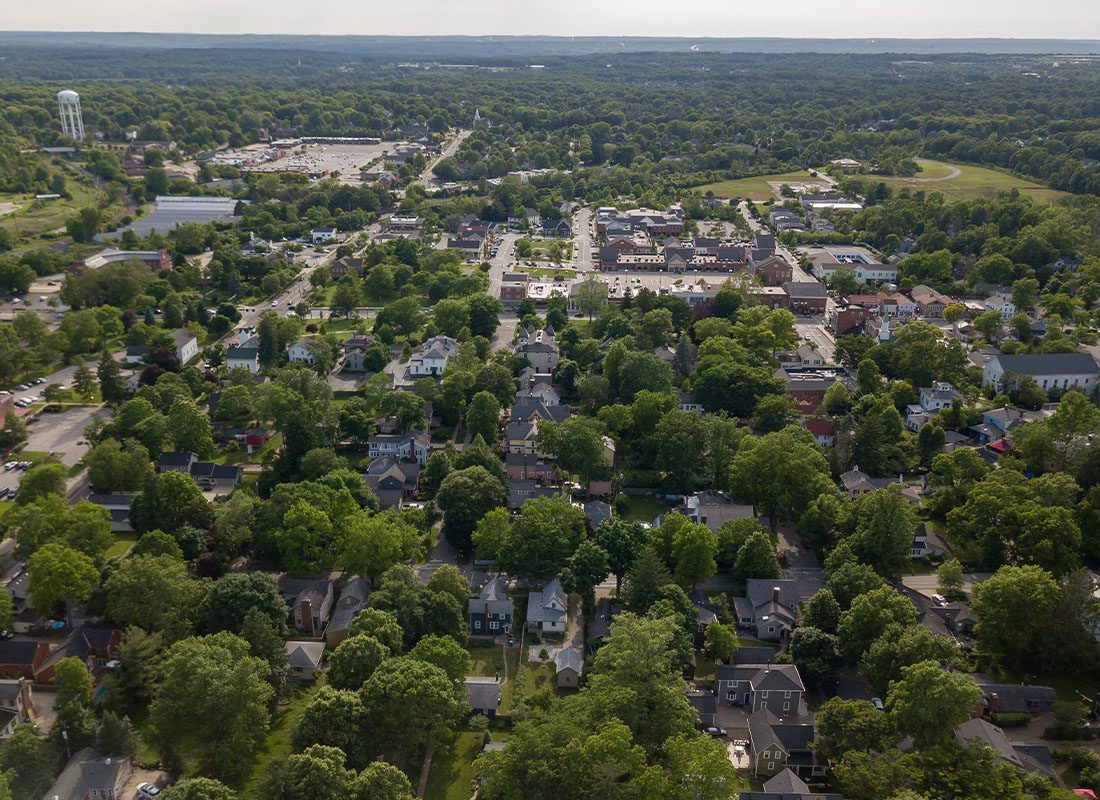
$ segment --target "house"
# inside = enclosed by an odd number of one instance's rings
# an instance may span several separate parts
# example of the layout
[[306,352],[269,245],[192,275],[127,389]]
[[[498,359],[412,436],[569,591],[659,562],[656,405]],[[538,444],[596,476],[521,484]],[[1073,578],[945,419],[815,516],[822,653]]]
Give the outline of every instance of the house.
[[129,518],[129,511],[136,493],[123,493],[97,494],[93,493],[87,497],[87,501],[106,509],[111,517],[111,531],[118,533],[128,533],[133,531]]
[[257,338],[244,344],[226,347],[226,365],[228,370],[239,368],[245,369],[255,376],[259,370],[259,342]]
[[950,407],[957,401],[961,402],[965,400],[964,396],[956,390],[950,383],[937,381],[930,387],[922,387],[919,391],[919,400],[917,404],[910,404],[907,408],[905,422],[907,429],[916,432],[936,414],[942,410]]
[[57,663],[64,658],[74,657],[80,659],[86,666],[96,685],[117,664],[119,643],[121,639],[121,632],[109,626],[85,622],[72,631],[63,643],[53,650],[49,655],[35,670],[34,679],[41,684],[51,684],[54,679],[54,673]]
[[792,281],[788,279],[780,284],[787,293],[789,300],[789,308],[794,314],[815,315],[823,315],[826,310],[828,295],[828,290],[826,285],[817,281]]
[[924,522],[918,524],[911,546],[911,557],[915,559],[926,558],[942,558],[948,550],[946,543],[936,534],[928,529]]
[[810,258],[814,275],[823,280],[827,281],[840,269],[844,268],[853,270],[858,283],[879,282],[896,283],[898,274],[897,266],[892,264],[883,264],[866,248],[855,246],[827,246],[811,253]]
[[570,417],[572,413],[568,406],[557,404],[548,404],[538,397],[532,396],[518,396],[509,411],[509,421],[550,420],[561,423]]
[[999,354],[992,357],[985,365],[983,372],[983,384],[1001,390],[1005,375],[1029,376],[1044,390],[1064,390],[1075,387],[1087,392],[1096,380],[1098,370],[1096,362],[1088,353],[1042,353],[1038,354],[1013,355]]
[[532,480],[509,480],[506,485],[509,493],[508,504],[509,509],[514,511],[520,509],[527,500],[537,497],[553,497],[562,495],[561,487],[539,485]]
[[393,456],[401,460],[415,462],[422,467],[426,465],[431,452],[430,437],[426,432],[414,430],[404,434],[378,434],[371,437],[367,440],[368,456],[372,459],[377,459],[384,456]]
[[328,621],[333,601],[333,581],[327,578],[301,579],[288,578],[285,574],[279,579],[278,586],[280,594],[288,606],[290,620],[294,628],[304,631],[312,636],[318,636],[325,628]]
[[50,648],[48,644],[41,642],[18,640],[0,640],[0,677],[9,679],[24,678],[33,680],[37,671],[50,654]]
[[785,641],[798,617],[798,605],[804,598],[802,588],[797,581],[789,579],[749,579],[746,583],[746,593],[744,597],[733,597],[734,608],[739,628],[754,631],[755,638],[765,641]]
[[190,471],[191,476],[203,491],[212,491],[224,494],[232,492],[243,478],[244,472],[242,467],[238,465],[229,465],[211,462],[197,462],[192,464]]
[[836,793],[811,790],[805,781],[789,768],[784,769],[763,783],[761,791],[749,791],[740,793],[739,800],[844,800],[843,795]]
[[717,704],[715,695],[711,691],[695,690],[690,690],[686,694],[689,701],[699,717],[699,724],[706,726],[715,725],[717,713]]
[[533,458],[537,456],[537,438],[538,420],[529,421],[515,421],[507,423],[505,427],[505,451],[509,454],[521,455]]
[[791,281],[793,274],[792,266],[783,258],[777,255],[771,255],[759,261],[753,260],[750,264],[749,270],[751,274],[757,277],[767,286],[783,286]]
[[44,800],[122,800],[124,787],[131,774],[131,757],[112,755],[104,756],[92,748],[88,747],[80,750],[73,755],[53,784],[43,795]]
[[335,228],[316,228],[311,230],[311,240],[313,244],[322,244],[334,241],[338,235],[338,230]]
[[374,337],[365,335],[356,335],[344,341],[342,345],[344,360],[344,369],[351,372],[369,372],[366,362],[367,354],[375,343]]
[[960,743],[967,744],[978,743],[986,745],[993,750],[998,762],[1010,764],[1022,771],[1038,774],[1053,780],[1055,776],[1051,763],[1051,754],[1048,746],[1043,743],[1013,742],[1007,737],[1002,729],[982,718],[972,718],[954,728],[954,736]]
[[511,481],[530,481],[551,482],[556,478],[557,468],[555,464],[545,461],[534,455],[516,452],[506,452],[505,457],[505,470],[507,479]]
[[698,400],[696,396],[693,392],[680,392],[678,395],[678,404],[679,410],[688,413],[702,414],[704,411],[704,407]]
[[500,677],[467,676],[464,681],[467,698],[474,714],[479,714],[491,719],[495,718],[500,703],[501,687]]
[[416,216],[409,216],[395,215],[390,217],[387,224],[387,231],[392,234],[415,234],[419,233],[424,223],[424,219]]
[[526,328],[521,331],[514,351],[517,356],[527,360],[536,371],[543,373],[551,373],[557,367],[559,360],[559,351],[554,330],[550,325],[544,330],[536,331]]
[[594,528],[597,528],[604,522],[611,519],[612,515],[612,508],[610,504],[602,500],[590,500],[582,506],[588,523]]
[[400,460],[396,455],[390,454],[376,458],[369,464],[364,476],[365,482],[378,498],[382,509],[400,509],[404,501],[415,499],[418,493],[419,463]]
[[1004,684],[978,680],[976,681],[984,696],[983,701],[984,709],[982,714],[1029,714],[1034,716],[1052,712],[1058,699],[1055,690],[1051,687],[1027,684]]
[[823,447],[831,447],[835,445],[836,439],[836,429],[835,424],[832,419],[810,417],[804,419],[803,424],[806,429],[812,434],[819,445]]
[[323,342],[313,338],[303,337],[288,345],[287,351],[289,360],[296,363],[302,363],[312,366],[325,359],[326,354],[326,347]]
[[296,641],[292,640],[285,643],[284,650],[288,660],[288,681],[299,684],[312,683],[316,678],[316,673],[321,665],[326,642],[316,641]]
[[408,371],[411,376],[417,377],[442,375],[447,365],[458,349],[458,342],[453,338],[441,335],[429,338],[423,343],[421,352],[413,355],[408,361]]
[[27,678],[0,680],[0,740],[8,739],[18,725],[32,720],[34,709],[32,700],[31,683]]
[[785,382],[787,393],[794,402],[797,412],[806,415],[811,415],[819,408],[827,391],[835,383],[840,382],[849,388],[855,387],[850,371],[842,367],[789,367],[778,367],[773,374]]
[[528,596],[526,624],[528,630],[543,633],[564,633],[567,627],[568,615],[568,598],[558,578],[554,577],[541,591],[532,591]]
[[124,363],[132,365],[139,365],[144,363],[149,351],[149,347],[145,345],[130,345],[125,349]]
[[470,600],[468,606],[470,636],[492,636],[511,633],[511,628],[514,609],[513,603],[508,597],[504,581],[498,576],[494,576],[483,587],[478,597]]
[[548,237],[569,237],[571,233],[571,223],[565,218],[551,221],[544,221],[542,225],[543,236]]
[[326,645],[333,648],[340,644],[348,635],[355,616],[364,608],[370,593],[368,582],[363,577],[354,576],[349,579],[332,610],[331,618],[324,635]]
[[580,650],[574,647],[563,647],[556,652],[553,658],[555,670],[555,685],[561,688],[578,688],[580,677],[583,671],[584,658]]
[[982,306],[988,311],[994,311],[1000,314],[1003,320],[1008,321],[1015,313],[1017,309],[1011,299],[1002,294],[994,294],[983,301]]
[[684,497],[683,504],[676,510],[697,524],[706,524],[715,534],[723,523],[729,520],[751,517],[755,516],[753,507],[734,503],[726,493],[712,490],[708,490]]
[[924,284],[920,284],[912,288],[910,295],[917,306],[919,312],[922,316],[930,318],[942,318],[944,309],[954,302],[951,298]]
[[811,744],[815,735],[815,728],[812,722],[782,721],[766,707],[749,716],[748,725],[754,775],[761,777],[772,777],[788,769],[803,781],[821,783],[827,772],[827,764],[824,758],[812,749]]
[[198,345],[196,337],[189,331],[182,329],[176,329],[170,334],[175,347],[175,354],[181,366],[185,365],[198,354]]

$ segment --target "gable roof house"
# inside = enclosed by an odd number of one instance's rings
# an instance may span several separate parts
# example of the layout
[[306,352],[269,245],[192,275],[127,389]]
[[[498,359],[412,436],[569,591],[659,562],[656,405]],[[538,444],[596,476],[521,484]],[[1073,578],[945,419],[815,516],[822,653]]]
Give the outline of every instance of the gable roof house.
[[951,298],[924,284],[920,284],[912,288],[910,295],[922,316],[932,318],[941,318],[945,308],[953,302]]
[[490,719],[495,718],[500,703],[501,689],[500,677],[472,676],[467,676],[464,681],[467,699],[472,709],[474,714],[480,714]]
[[259,370],[259,341],[257,337],[242,344],[228,347],[226,351],[226,365],[228,370],[239,368],[247,369],[254,376]]
[[324,357],[324,343],[312,338],[304,337],[288,345],[288,357],[291,362],[304,363],[312,367]]
[[430,435],[425,432],[416,430],[403,434],[376,434],[367,440],[368,456],[374,460],[384,456],[391,456],[406,461],[414,462],[424,467],[431,453]]
[[711,531],[716,533],[725,521],[753,517],[755,513],[752,506],[734,503],[732,499],[724,492],[709,490],[684,497],[684,503],[676,510],[688,517],[696,524],[705,524]]
[[17,679],[6,679],[0,680],[0,740],[8,739],[18,725],[32,720],[34,710],[31,687],[31,683],[27,678],[21,677]]
[[50,654],[50,648],[48,644],[41,642],[18,640],[0,640],[0,678],[21,678],[34,679],[37,670]]
[[812,749],[811,744],[815,735],[815,728],[812,722],[791,722],[781,720],[767,709],[761,709],[750,716],[748,722],[754,774],[758,776],[774,776],[787,768],[803,781],[821,782],[827,772],[827,764],[824,758]]
[[284,643],[284,650],[288,660],[288,680],[297,683],[312,683],[316,678],[316,672],[320,668],[326,643],[322,641],[297,641],[291,640]]
[[96,685],[110,670],[108,664],[118,658],[118,646],[122,632],[109,626],[85,622],[80,625],[36,668],[34,678],[39,684],[50,684],[54,681],[56,664],[64,658],[73,657],[80,659],[86,666]]
[[798,605],[803,599],[797,581],[788,579],[749,579],[746,583],[746,593],[744,597],[734,597],[734,609],[740,628],[754,631],[755,638],[765,641],[785,641],[799,616]]
[[333,602],[333,581],[327,578],[295,579],[283,575],[278,582],[279,591],[288,607],[291,621],[295,628],[306,632],[312,636],[317,636],[325,629]]
[[458,348],[458,342],[453,338],[441,335],[429,338],[423,343],[421,352],[413,355],[409,360],[407,365],[409,374],[416,377],[441,375]]
[[528,630],[542,632],[562,633],[566,630],[568,611],[568,598],[558,578],[554,577],[541,591],[532,591],[528,597],[526,623]]
[[198,345],[196,337],[190,331],[183,329],[178,329],[171,332],[171,337],[175,347],[175,353],[179,361],[180,365],[185,365],[198,354]]
[[124,787],[131,774],[131,761],[130,757],[104,756],[89,746],[74,754],[52,785],[42,797],[48,800],[55,798],[59,800],[121,800]]
[[468,603],[468,613],[471,636],[492,636],[510,633],[514,610],[514,604],[507,594],[507,590],[503,580],[498,576],[494,576],[482,588],[477,598],[471,599]]
[[761,791],[740,792],[739,800],[844,800],[843,795],[835,793],[811,790],[807,783],[789,768],[786,768],[763,783]]
[[544,330],[537,331],[530,335],[520,337],[514,350],[515,354],[519,357],[527,360],[537,372],[550,373],[556,368],[559,360],[559,351],[553,329],[549,326]]
[[976,681],[984,696],[983,703],[985,707],[983,713],[994,714],[998,713],[1013,714],[1025,713],[1033,716],[1052,712],[1057,699],[1056,691],[1052,687],[1027,684],[1003,684],[980,680]]
[[573,647],[563,647],[554,654],[553,661],[555,672],[555,685],[561,688],[578,688],[580,676],[583,672],[584,659],[580,649]]
[[342,591],[332,610],[330,621],[325,631],[325,643],[330,647],[335,647],[346,638],[350,631],[352,623],[356,615],[363,609],[370,594],[370,590],[367,580],[358,576],[350,578]]
[[375,458],[369,465],[364,475],[365,482],[378,498],[382,509],[400,509],[405,500],[412,500],[417,496],[420,463],[401,461],[394,453]]
[[1077,387],[1086,392],[1096,380],[1098,370],[1097,363],[1090,354],[1078,353],[1048,353],[1015,355],[995,354],[983,367],[983,385],[1001,389],[1004,376],[1008,374],[1029,376],[1044,390],[1064,390]]
[[1023,771],[1039,774],[1051,779],[1056,779],[1051,764],[1051,754],[1048,746],[1042,743],[1011,742],[1002,729],[982,718],[973,718],[957,726],[954,730],[955,739],[965,744],[982,743],[993,750],[998,761],[1010,764]]

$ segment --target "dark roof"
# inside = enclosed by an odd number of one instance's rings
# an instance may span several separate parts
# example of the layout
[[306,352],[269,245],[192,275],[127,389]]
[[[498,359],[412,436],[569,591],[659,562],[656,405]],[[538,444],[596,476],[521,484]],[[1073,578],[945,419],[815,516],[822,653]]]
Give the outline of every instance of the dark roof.
[[157,458],[158,468],[173,467],[189,467],[197,458],[196,453],[186,452],[164,452]]
[[40,643],[32,641],[0,640],[0,664],[9,665],[33,665]]
[[996,711],[1002,713],[1034,713],[1040,711],[1052,709],[1054,704],[1057,700],[1057,694],[1053,688],[1045,686],[1021,684],[1003,684],[979,682],[978,685],[986,696],[996,695]]
[[715,696],[712,693],[704,691],[688,691],[687,696],[689,701],[695,710],[701,715],[712,715],[716,713],[717,704]]
[[822,283],[815,281],[788,281],[783,283],[783,287],[787,292],[790,297],[811,298],[821,298],[823,299],[827,297],[827,287]]
[[1098,369],[1096,361],[1087,353],[1018,354],[1016,355],[1000,354],[995,356],[1005,371],[1019,374],[1034,375],[1096,373]]
[[735,652],[731,660],[734,665],[754,664],[769,664],[774,662],[776,652],[773,648],[767,647],[739,647]]

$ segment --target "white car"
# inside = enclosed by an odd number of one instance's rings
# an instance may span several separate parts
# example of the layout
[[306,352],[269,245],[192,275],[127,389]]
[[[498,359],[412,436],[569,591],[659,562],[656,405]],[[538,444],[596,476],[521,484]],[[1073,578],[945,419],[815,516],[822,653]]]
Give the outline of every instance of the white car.
[[158,796],[162,790],[153,783],[143,782],[137,788],[137,798],[154,798]]

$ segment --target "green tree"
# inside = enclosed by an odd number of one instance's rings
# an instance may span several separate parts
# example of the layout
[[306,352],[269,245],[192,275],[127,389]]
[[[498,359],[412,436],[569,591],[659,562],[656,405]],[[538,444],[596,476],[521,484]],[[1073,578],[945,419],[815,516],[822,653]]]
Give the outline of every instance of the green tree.
[[624,585],[624,599],[627,609],[643,615],[659,597],[662,587],[671,582],[671,578],[663,561],[652,546],[646,546],[641,551],[631,568],[627,572]]
[[115,439],[105,439],[90,450],[85,456],[88,477],[94,487],[99,491],[107,493],[133,491],[140,489],[151,472],[149,465],[150,459],[148,451],[139,443],[133,440],[122,442]]
[[460,643],[450,636],[429,635],[422,638],[409,652],[409,656],[437,667],[442,670],[457,688],[462,685],[465,677],[470,673],[472,662],[470,654]]
[[912,736],[918,746],[926,746],[946,739],[954,728],[969,718],[971,711],[983,694],[968,674],[944,671],[936,661],[924,661],[903,668],[901,679],[890,684],[886,705],[892,720],[901,733]]
[[32,606],[43,614],[50,614],[59,603],[82,602],[88,598],[99,577],[98,573],[89,557],[64,545],[49,543],[28,558],[27,565],[30,576],[28,591]]
[[603,522],[597,531],[595,542],[607,553],[609,570],[616,576],[616,594],[622,589],[622,581],[627,571],[633,566],[646,542],[646,532],[639,522],[625,520],[620,517],[614,517]]
[[958,559],[952,558],[942,563],[937,570],[938,586],[939,590],[947,596],[957,595],[963,591],[964,581],[964,575],[963,568]]
[[30,468],[21,478],[16,496],[16,504],[25,505],[32,503],[39,498],[50,494],[65,495],[68,473],[67,469],[63,464],[53,461],[44,461]]
[[213,521],[213,512],[198,486],[190,476],[179,472],[169,471],[157,475],[148,481],[144,490],[133,500],[130,517],[136,531],[143,532],[159,529],[173,534],[186,526],[202,529],[208,529]]
[[185,778],[177,783],[164,789],[161,796],[165,800],[237,800],[237,796],[234,791],[217,780],[203,777]]
[[436,496],[436,503],[444,513],[444,532],[449,542],[461,551],[469,551],[472,534],[482,516],[495,508],[505,505],[507,500],[506,489],[500,480],[482,467],[476,466],[450,472],[443,481]]
[[468,705],[464,697],[460,699],[454,685],[446,673],[438,667],[410,656],[391,658],[383,662],[365,683],[360,693],[368,726],[376,742],[395,754],[406,754],[451,731]]
[[104,402],[112,404],[122,403],[127,397],[127,390],[121,375],[120,367],[109,354],[105,353],[98,366],[98,380]]
[[779,576],[779,564],[776,556],[775,547],[769,535],[761,530],[750,535],[738,550],[733,569],[734,574],[741,580],[752,578],[775,578]]
[[358,691],[386,657],[390,655],[389,649],[372,636],[359,634],[347,638],[337,646],[329,657],[327,677],[329,682],[334,688]]
[[[222,776],[238,776],[249,767],[252,757],[264,740],[270,717],[267,705],[274,691],[266,681],[269,669],[265,661],[248,655],[248,643],[233,634],[222,632],[214,635],[184,639],[171,646],[165,657],[164,676],[149,710],[152,740],[168,763],[178,763],[185,753],[195,754],[204,768]],[[195,686],[218,687],[218,692],[195,691]]]
[[364,712],[362,703],[356,691],[335,689],[331,686],[321,686],[304,709],[292,736],[292,743],[295,749],[301,751],[316,744],[342,749],[351,764],[361,763],[367,756],[370,750],[363,734]]
[[403,651],[404,632],[395,615],[387,611],[377,608],[365,608],[358,613],[353,620],[349,636],[364,635],[371,636],[384,645],[391,655],[400,655]]
[[724,800],[729,797],[730,786],[735,784],[738,779],[730,760],[724,744],[709,737],[697,736],[680,736],[666,742],[668,772],[672,784],[680,789],[685,800]]
[[730,490],[733,495],[756,506],[757,510],[766,513],[774,525],[782,519],[798,520],[812,500],[823,494],[836,492],[828,465],[811,434],[803,428],[793,426],[759,437],[748,437],[743,440],[730,468]]
[[510,574],[539,579],[547,579],[557,574],[582,541],[586,530],[584,513],[563,497],[535,497],[526,501],[500,544],[497,556],[501,568]]
[[3,424],[0,428],[0,449],[9,450],[13,449],[28,439],[28,432],[26,426],[16,415],[13,410],[9,409],[4,416]]
[[873,643],[891,625],[910,626],[916,621],[916,610],[911,602],[890,586],[882,586],[860,595],[853,600],[849,609],[842,613],[838,626],[838,636],[842,652],[848,663],[856,663]]
[[1058,585],[1050,574],[1038,566],[1006,567],[1000,568],[992,577],[974,587],[971,607],[979,621],[975,629],[975,634],[982,652],[1003,657],[1008,664],[1018,665],[1037,652],[1041,636],[1049,624],[1057,604],[1059,593]]
[[673,543],[673,557],[675,561],[675,578],[682,585],[692,587],[714,575],[717,570],[715,559],[718,547],[715,537],[705,524],[693,524],[682,527],[675,535]]
[[92,703],[93,685],[92,676],[83,660],[77,657],[66,657],[56,663],[54,671],[54,683],[57,688],[57,702],[60,707],[65,708],[73,704],[78,704],[88,708]]
[[360,511],[344,522],[345,529],[340,559],[347,571],[352,574],[365,574],[376,580],[391,566],[414,555],[418,542],[418,531],[400,517],[390,512],[385,512],[373,516]]
[[202,611],[206,630],[212,632],[223,631],[240,632],[249,611],[254,608],[262,612],[280,634],[286,631],[287,609],[274,580],[267,575],[259,572],[228,573],[215,582],[206,598]]
[[947,664],[959,661],[958,649],[953,639],[933,633],[921,625],[899,626],[889,626],[870,646],[860,660],[860,672],[880,694],[884,694],[894,680],[900,679],[903,668],[922,661],[935,661]]
[[837,760],[846,753],[851,751],[882,753],[893,747],[899,739],[890,716],[879,711],[871,702],[862,700],[845,700],[838,697],[825,701],[815,718],[815,749],[829,760]]
[[590,613],[595,605],[595,587],[606,578],[610,570],[608,555],[599,544],[591,540],[583,540],[569,559],[562,573],[562,582],[567,591],[576,593],[581,596],[586,612]]
[[78,395],[82,399],[86,402],[91,402],[94,398],[97,385],[96,377],[88,367],[82,365],[77,368],[74,374],[74,389]]
[[913,537],[919,519],[910,502],[903,497],[897,485],[862,495],[853,503],[850,518],[854,526],[851,543],[858,557],[886,577],[895,578],[901,574],[910,562]]
[[499,440],[500,420],[500,404],[494,395],[486,391],[480,391],[473,396],[466,412],[466,422],[467,430],[471,438],[481,436],[485,442],[494,444]]
[[705,643],[704,647],[707,654],[718,662],[728,662],[736,651],[738,647],[738,638],[729,625],[714,623],[707,626],[704,633]]
[[817,628],[828,633],[836,633],[839,622],[841,611],[840,606],[831,590],[827,588],[821,588],[808,601],[803,615],[802,624],[811,627]]
[[800,674],[813,685],[824,687],[833,685],[836,681],[838,672],[842,664],[837,636],[818,629],[803,625],[792,631],[789,641],[789,650],[792,661],[798,668]]
[[189,617],[194,614],[204,594],[202,585],[188,576],[185,562],[170,556],[137,555],[126,559],[113,571],[104,583],[108,616],[120,626],[138,625],[149,630],[162,630],[184,621],[190,626]]

